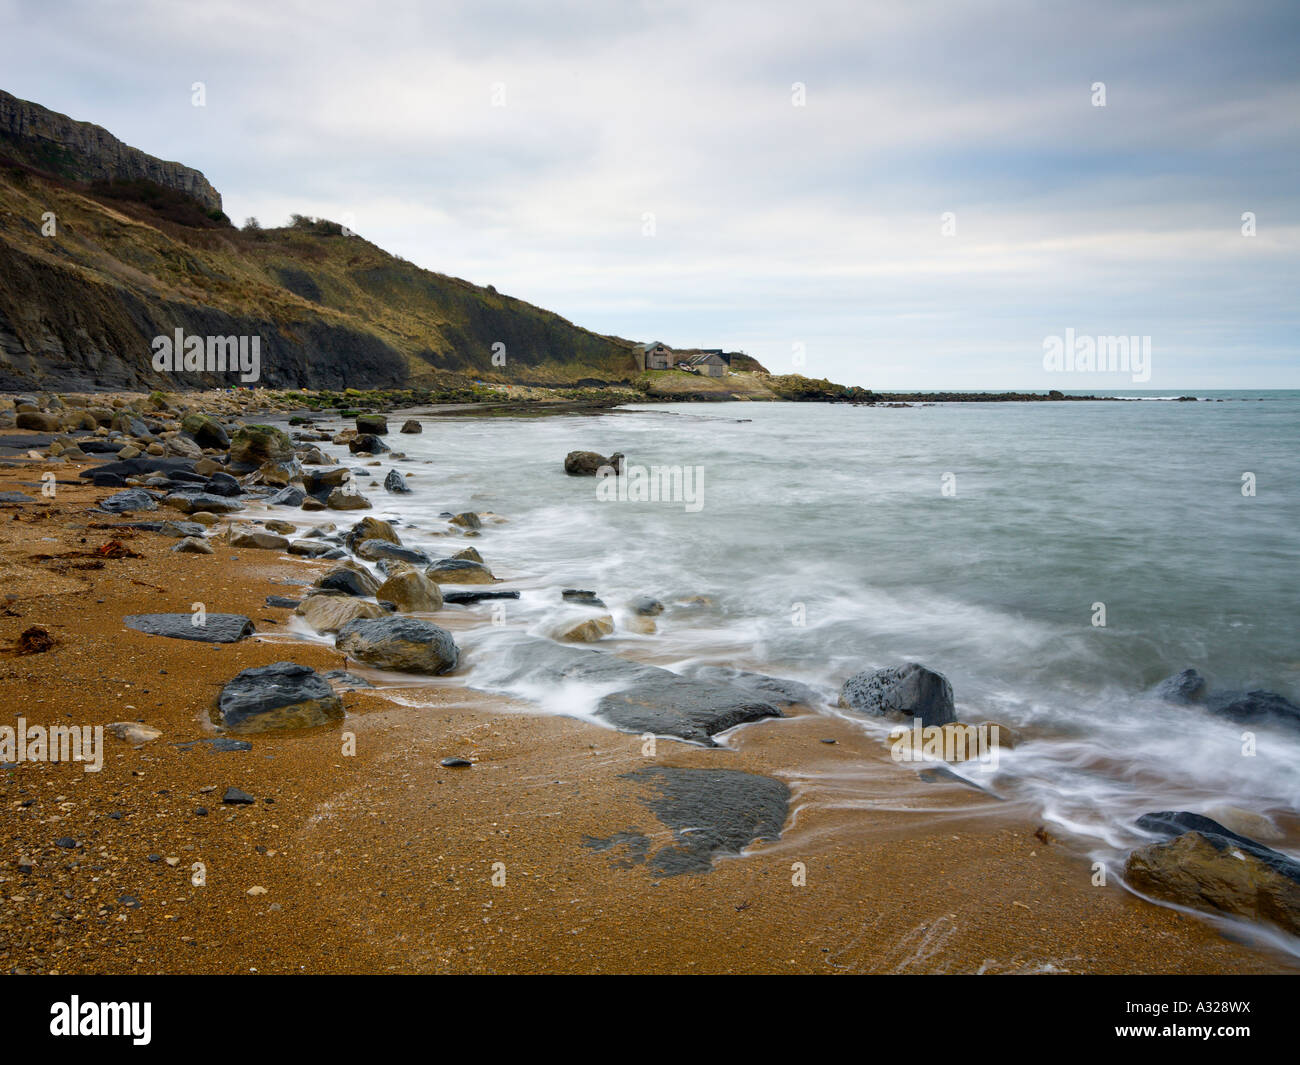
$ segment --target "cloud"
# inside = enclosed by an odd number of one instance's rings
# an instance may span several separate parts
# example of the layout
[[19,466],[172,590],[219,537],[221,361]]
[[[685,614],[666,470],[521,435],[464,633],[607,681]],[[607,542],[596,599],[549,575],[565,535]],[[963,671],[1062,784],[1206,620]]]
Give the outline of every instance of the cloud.
[[[426,267],[493,285],[603,332],[682,344],[741,347],[788,370],[793,343],[807,345],[807,371],[873,387],[1054,387],[1040,365],[1042,336],[1063,331],[1151,335],[1156,342],[1154,388],[1300,386],[1296,352],[1300,84],[1292,67],[1300,17],[1293,5],[1213,2],[1046,5],[1015,0],[959,7],[936,3],[485,3],[470,5],[221,2],[181,7],[165,3],[51,5],[0,2],[0,51],[9,91],[103,125],[142,149],[200,167],[223,193],[230,215],[280,222],[291,212],[353,218],[363,236]],[[206,83],[208,107],[190,107],[192,82]],[[1241,236],[1241,215],[1255,212],[1259,235]],[[1093,83],[1105,82],[1106,107],[1092,106]],[[955,215],[955,235],[940,235],[943,213]],[[803,85],[807,106],[793,107],[796,82]]]

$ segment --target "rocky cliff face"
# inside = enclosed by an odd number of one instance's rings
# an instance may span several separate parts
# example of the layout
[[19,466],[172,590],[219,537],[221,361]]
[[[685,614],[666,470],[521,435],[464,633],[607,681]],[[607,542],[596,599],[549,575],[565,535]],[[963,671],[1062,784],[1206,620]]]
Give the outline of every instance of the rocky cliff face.
[[164,161],[125,144],[100,126],[78,121],[0,90],[0,152],[36,168],[69,180],[87,182],[121,179],[146,179],[166,188],[185,193],[203,205],[207,211],[221,211],[221,197],[201,172],[174,162]]

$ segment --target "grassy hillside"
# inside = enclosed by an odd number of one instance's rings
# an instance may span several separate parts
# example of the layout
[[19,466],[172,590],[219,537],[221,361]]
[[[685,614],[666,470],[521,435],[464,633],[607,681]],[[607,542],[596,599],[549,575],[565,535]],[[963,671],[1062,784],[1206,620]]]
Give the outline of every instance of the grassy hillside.
[[[467,282],[419,268],[328,222],[303,219],[279,229],[239,230],[184,196],[141,180],[80,187],[12,162],[0,165],[0,378],[2,387],[220,387],[234,380],[206,374],[159,377],[150,364],[150,340],[179,328],[200,335],[259,335],[262,339],[262,384],[278,387],[428,387],[477,379],[502,383],[556,386],[632,381],[637,374],[632,342],[587,331],[546,310]],[[505,344],[505,366],[493,365],[493,344]],[[41,233],[48,211],[57,219],[54,236]]]

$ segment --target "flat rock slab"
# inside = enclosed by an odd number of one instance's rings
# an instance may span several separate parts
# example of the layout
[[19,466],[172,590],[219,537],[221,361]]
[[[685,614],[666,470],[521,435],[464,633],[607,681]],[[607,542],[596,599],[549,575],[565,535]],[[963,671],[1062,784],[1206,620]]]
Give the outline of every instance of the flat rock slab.
[[773,702],[745,689],[731,685],[693,681],[665,671],[666,675],[640,681],[627,689],[604,696],[598,703],[596,714],[620,730],[669,736],[713,746],[712,736],[740,724],[771,717],[784,717],[781,709]]
[[23,493],[14,491],[7,491],[5,492],[0,492],[0,504],[16,504],[31,503],[37,500]]
[[649,790],[643,801],[661,823],[672,831],[674,841],[650,855],[650,836],[631,828],[605,839],[586,838],[583,844],[594,850],[607,851],[621,846],[626,848],[623,865],[644,864],[662,877],[711,871],[715,857],[739,855],[746,847],[758,841],[779,839],[786,820],[790,796],[789,788],[780,780],[734,770],[681,768],[653,766],[623,776]]
[[147,614],[126,616],[123,620],[127,627],[147,634],[201,642],[220,643],[234,643],[254,633],[255,629],[252,620],[246,616],[233,614],[207,614],[204,626],[193,625],[194,615],[187,613]]
[[482,591],[476,592],[455,591],[443,593],[443,603],[448,603],[465,605],[475,603],[483,600],[502,599],[519,599],[521,594],[517,591]]

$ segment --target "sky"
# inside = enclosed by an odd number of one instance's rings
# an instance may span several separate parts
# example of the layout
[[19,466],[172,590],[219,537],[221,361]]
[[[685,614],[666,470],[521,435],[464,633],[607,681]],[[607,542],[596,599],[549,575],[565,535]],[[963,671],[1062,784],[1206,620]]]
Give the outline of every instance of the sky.
[[[597,332],[679,346],[745,350],[770,368],[879,389],[1300,388],[1300,2],[1263,0],[895,2],[478,0],[466,2],[0,0],[0,89],[106,128],[131,145],[204,171],[236,223],[284,224],[292,213],[331,218],[411,262],[528,300]],[[1122,335],[1151,356],[1124,371],[1071,369],[1050,351]]]

